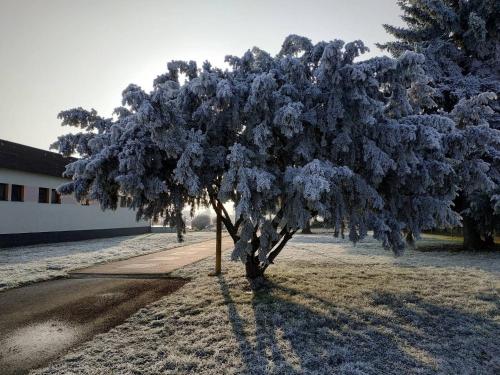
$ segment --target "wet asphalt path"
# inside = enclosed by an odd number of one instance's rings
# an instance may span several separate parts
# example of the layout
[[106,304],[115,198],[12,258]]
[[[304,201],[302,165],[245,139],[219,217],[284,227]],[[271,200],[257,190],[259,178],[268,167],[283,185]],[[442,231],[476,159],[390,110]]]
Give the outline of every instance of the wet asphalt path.
[[93,279],[64,279],[42,282],[24,287],[0,292],[0,371],[1,375],[23,374],[32,369],[47,365],[51,361],[66,353],[72,348],[88,340],[98,333],[102,333],[119,324],[142,307],[176,290],[185,284],[187,280],[162,278],[154,279],[112,278],[97,278]]

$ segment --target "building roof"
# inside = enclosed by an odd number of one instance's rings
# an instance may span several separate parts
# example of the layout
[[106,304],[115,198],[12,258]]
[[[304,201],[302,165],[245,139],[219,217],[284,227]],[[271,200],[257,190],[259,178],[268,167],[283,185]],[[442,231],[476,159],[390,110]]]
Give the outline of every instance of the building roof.
[[65,166],[77,159],[69,157],[64,157],[59,154],[0,139],[0,168],[15,170],[26,172],[41,174],[58,177],[62,177],[62,175],[65,170]]

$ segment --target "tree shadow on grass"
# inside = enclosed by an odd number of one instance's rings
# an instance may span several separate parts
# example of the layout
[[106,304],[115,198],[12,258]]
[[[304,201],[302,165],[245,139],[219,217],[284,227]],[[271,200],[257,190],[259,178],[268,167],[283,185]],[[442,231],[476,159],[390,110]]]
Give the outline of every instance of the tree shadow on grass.
[[[496,320],[499,314],[498,305],[492,309],[481,311],[480,307],[475,307],[476,313],[463,311],[460,306],[445,306],[431,302],[412,293],[404,293],[372,292],[370,297],[373,305],[386,308],[392,312],[393,319],[383,322],[384,326],[397,333],[397,339],[406,343],[407,347],[413,348],[418,352],[426,352],[434,358],[440,373],[470,373],[492,374],[500,372],[500,326]],[[476,294],[475,299],[492,298],[488,294]],[[471,295],[470,303],[474,304],[474,299]]]
[[245,321],[240,315],[231,294],[230,289],[223,275],[219,275],[218,278],[219,284],[224,301],[224,302],[228,309],[228,317],[233,331],[239,346],[239,350],[241,355],[244,368],[241,372],[245,373],[251,373],[251,369],[259,362],[257,355],[252,345],[246,336],[244,329]]
[[442,243],[426,244],[417,244],[415,250],[419,252],[426,253],[434,252],[437,253],[441,252],[462,254],[473,255],[479,255],[483,254],[488,255],[496,252],[500,252],[500,245],[496,244],[492,246],[477,250],[468,250],[464,249],[462,243],[452,242],[446,242],[442,239]]
[[338,305],[310,293],[270,282],[266,288],[254,294],[252,304],[255,320],[251,333],[243,328],[249,319],[240,315],[225,279],[222,275],[219,280],[234,333],[238,341],[244,366],[241,373],[248,374],[388,374],[417,373],[421,374],[442,373],[495,373],[500,356],[498,339],[500,332],[499,326],[492,317],[464,312],[458,308],[452,308],[435,304],[407,293],[396,294],[371,290],[363,297],[363,307],[343,302]]

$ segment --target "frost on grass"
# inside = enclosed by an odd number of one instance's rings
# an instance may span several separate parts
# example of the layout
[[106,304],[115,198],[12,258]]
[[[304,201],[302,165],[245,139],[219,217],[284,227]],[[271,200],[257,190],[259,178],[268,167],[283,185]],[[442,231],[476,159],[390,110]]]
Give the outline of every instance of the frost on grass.
[[[182,289],[140,310],[121,325],[87,343],[45,369],[37,370],[35,374],[353,374],[494,374],[500,366],[499,323],[500,253],[482,254],[408,251],[404,257],[395,258],[373,240],[364,240],[355,246],[327,235],[299,236],[294,239],[268,275],[269,283],[267,289],[254,293],[249,292],[237,263],[229,262],[227,253],[221,278],[206,277],[214,262],[210,258],[177,271],[177,275],[192,278]],[[423,239],[424,245],[443,245],[442,239]]]
[[66,276],[69,271],[101,263],[129,258],[134,256],[143,255],[174,247],[206,240],[213,239],[215,235],[209,232],[189,232],[185,238],[186,242],[179,244],[175,233],[150,234],[135,236],[117,237],[106,239],[21,247],[0,250],[0,291],[39,281]]

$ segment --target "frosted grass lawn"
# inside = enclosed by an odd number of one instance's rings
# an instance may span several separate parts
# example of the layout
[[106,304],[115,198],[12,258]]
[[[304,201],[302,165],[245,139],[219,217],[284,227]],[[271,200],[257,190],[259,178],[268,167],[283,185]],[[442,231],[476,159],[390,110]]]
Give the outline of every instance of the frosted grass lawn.
[[0,291],[31,283],[54,278],[67,276],[69,271],[89,266],[151,253],[178,246],[190,244],[215,238],[215,234],[210,232],[188,232],[185,236],[185,242],[177,243],[177,237],[175,233],[154,233],[135,236],[130,236],[84,241],[0,249]]
[[[298,235],[269,269],[267,289],[254,293],[248,290],[242,265],[228,261],[228,253],[223,264],[224,274],[219,278],[206,276],[213,266],[213,259],[209,258],[177,271],[176,276],[191,277],[191,281],[178,291],[140,310],[121,325],[95,338],[48,367],[34,372],[39,374],[338,374],[496,374],[500,369],[500,253],[451,253],[445,250],[430,252],[408,251],[404,257],[395,258],[371,239],[354,246],[327,235]],[[434,236],[421,242],[420,246],[442,246],[445,242]]]

